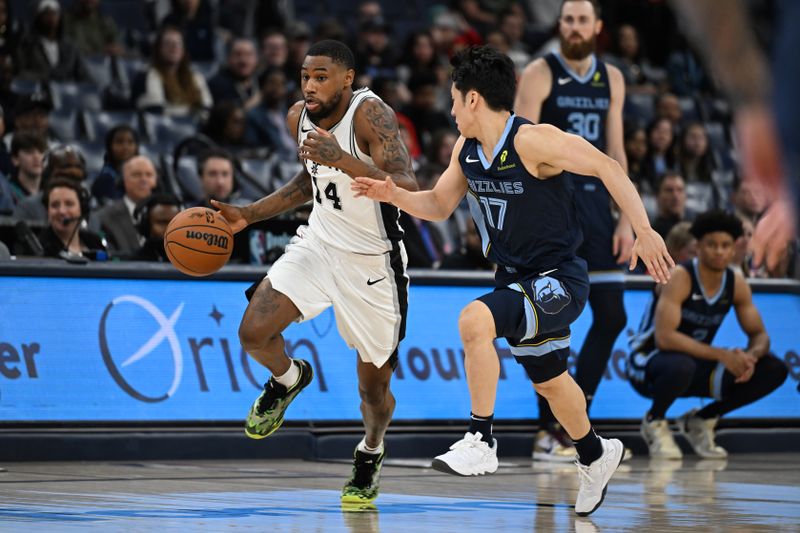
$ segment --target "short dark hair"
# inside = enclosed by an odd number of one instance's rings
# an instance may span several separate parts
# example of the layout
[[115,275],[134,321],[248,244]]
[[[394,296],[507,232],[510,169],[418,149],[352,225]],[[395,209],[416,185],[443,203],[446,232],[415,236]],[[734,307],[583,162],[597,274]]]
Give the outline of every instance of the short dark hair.
[[142,236],[149,237],[150,233],[150,223],[149,216],[155,207],[160,205],[175,206],[180,211],[184,208],[178,197],[170,193],[154,193],[136,206],[134,214],[138,219],[137,229]]
[[89,217],[89,208],[90,194],[88,190],[84,189],[80,183],[71,179],[58,177],[48,181],[43,191],[42,198],[42,202],[45,208],[49,208],[49,199],[52,192],[55,188],[66,188],[74,191],[78,199],[81,215],[85,217]]
[[198,156],[197,166],[198,176],[202,177],[205,165],[209,159],[213,158],[226,160],[230,163],[232,168],[235,170],[235,161],[233,155],[227,150],[220,148],[211,148],[204,151]]
[[322,56],[331,58],[332,61],[341,65],[348,69],[355,69],[355,59],[352,51],[347,45],[339,41],[330,39],[326,39],[317,42],[311,46],[306,54],[306,57],[313,56]]
[[20,151],[28,151],[33,149],[37,149],[43,153],[47,151],[47,142],[44,137],[34,132],[28,131],[15,132],[12,138],[11,145],[11,156],[17,156]]
[[452,70],[451,78],[456,88],[463,96],[470,90],[475,90],[485,99],[489,108],[495,111],[501,111],[506,110],[512,113],[516,87],[516,77],[514,64],[508,56],[489,46],[471,46],[459,52],[451,59]]
[[716,232],[724,232],[730,234],[735,241],[737,239],[743,235],[743,226],[741,220],[733,214],[719,210],[713,210],[697,216],[690,229],[691,234],[700,241],[706,234]]
[[598,0],[563,0],[561,7],[559,11],[559,16],[563,11],[564,5],[570,2],[583,1],[588,1],[592,5],[596,18],[599,19],[601,18],[601,7]]
[[683,175],[677,170],[673,169],[669,169],[664,172],[660,177],[657,184],[656,191],[656,195],[660,192],[663,185],[668,179],[679,178],[685,182]]

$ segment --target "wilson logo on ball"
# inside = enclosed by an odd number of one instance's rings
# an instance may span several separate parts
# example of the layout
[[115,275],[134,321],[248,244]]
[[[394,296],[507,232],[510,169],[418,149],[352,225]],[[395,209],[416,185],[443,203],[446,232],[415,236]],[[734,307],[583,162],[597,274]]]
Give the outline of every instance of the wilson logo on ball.
[[198,232],[198,231],[187,230],[186,234],[186,238],[189,239],[201,240],[205,241],[208,246],[215,246],[222,249],[228,249],[228,237],[226,236],[215,234]]

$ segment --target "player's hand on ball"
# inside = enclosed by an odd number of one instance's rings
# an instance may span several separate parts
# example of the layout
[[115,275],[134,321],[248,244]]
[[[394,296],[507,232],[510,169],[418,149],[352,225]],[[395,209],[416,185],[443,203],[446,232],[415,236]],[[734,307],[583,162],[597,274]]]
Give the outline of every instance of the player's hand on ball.
[[366,197],[376,201],[390,203],[393,201],[397,188],[394,182],[390,176],[386,176],[385,180],[381,181],[365,177],[355,177],[351,183],[351,190],[355,193],[355,197]]
[[233,233],[237,233],[247,227],[249,224],[245,216],[244,209],[233,205],[217,201],[212,199],[210,202],[212,206],[216,208],[223,217],[228,223]]
[[634,243],[631,256],[630,267],[631,271],[635,268],[638,258],[642,260],[651,276],[658,283],[666,284],[669,280],[671,275],[670,271],[675,265],[673,260],[669,254],[663,240],[659,234],[651,228],[648,228],[638,235]]

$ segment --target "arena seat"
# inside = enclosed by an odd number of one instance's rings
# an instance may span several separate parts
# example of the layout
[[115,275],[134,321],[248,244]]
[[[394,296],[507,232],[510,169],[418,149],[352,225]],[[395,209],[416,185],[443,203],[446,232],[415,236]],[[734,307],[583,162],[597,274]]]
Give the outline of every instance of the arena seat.
[[105,136],[109,130],[118,125],[127,125],[139,131],[139,121],[137,113],[133,111],[116,111],[112,112],[104,111],[88,111],[84,113],[86,134],[89,140],[103,142]]

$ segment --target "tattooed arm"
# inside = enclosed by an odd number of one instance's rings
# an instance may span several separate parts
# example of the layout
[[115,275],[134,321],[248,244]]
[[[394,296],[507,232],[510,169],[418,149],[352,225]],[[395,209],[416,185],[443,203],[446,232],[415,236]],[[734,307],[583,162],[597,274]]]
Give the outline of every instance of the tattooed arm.
[[351,177],[364,176],[382,180],[389,174],[398,187],[413,191],[419,190],[407,150],[400,136],[395,113],[389,106],[379,100],[370,98],[362,101],[354,116],[356,140],[362,152],[370,155],[376,165],[371,165],[342,150],[334,136],[325,130],[319,129],[309,134],[300,149],[300,156],[327,166],[336,167]]
[[[303,169],[284,185],[269,195],[255,202],[243,207],[238,207],[212,200],[212,204],[220,210],[235,232],[239,231],[248,225],[258,221],[270,218],[293,209],[311,200],[313,192],[311,179],[304,166]],[[304,104],[301,100],[292,106],[287,115],[287,126],[296,139],[300,112]]]

